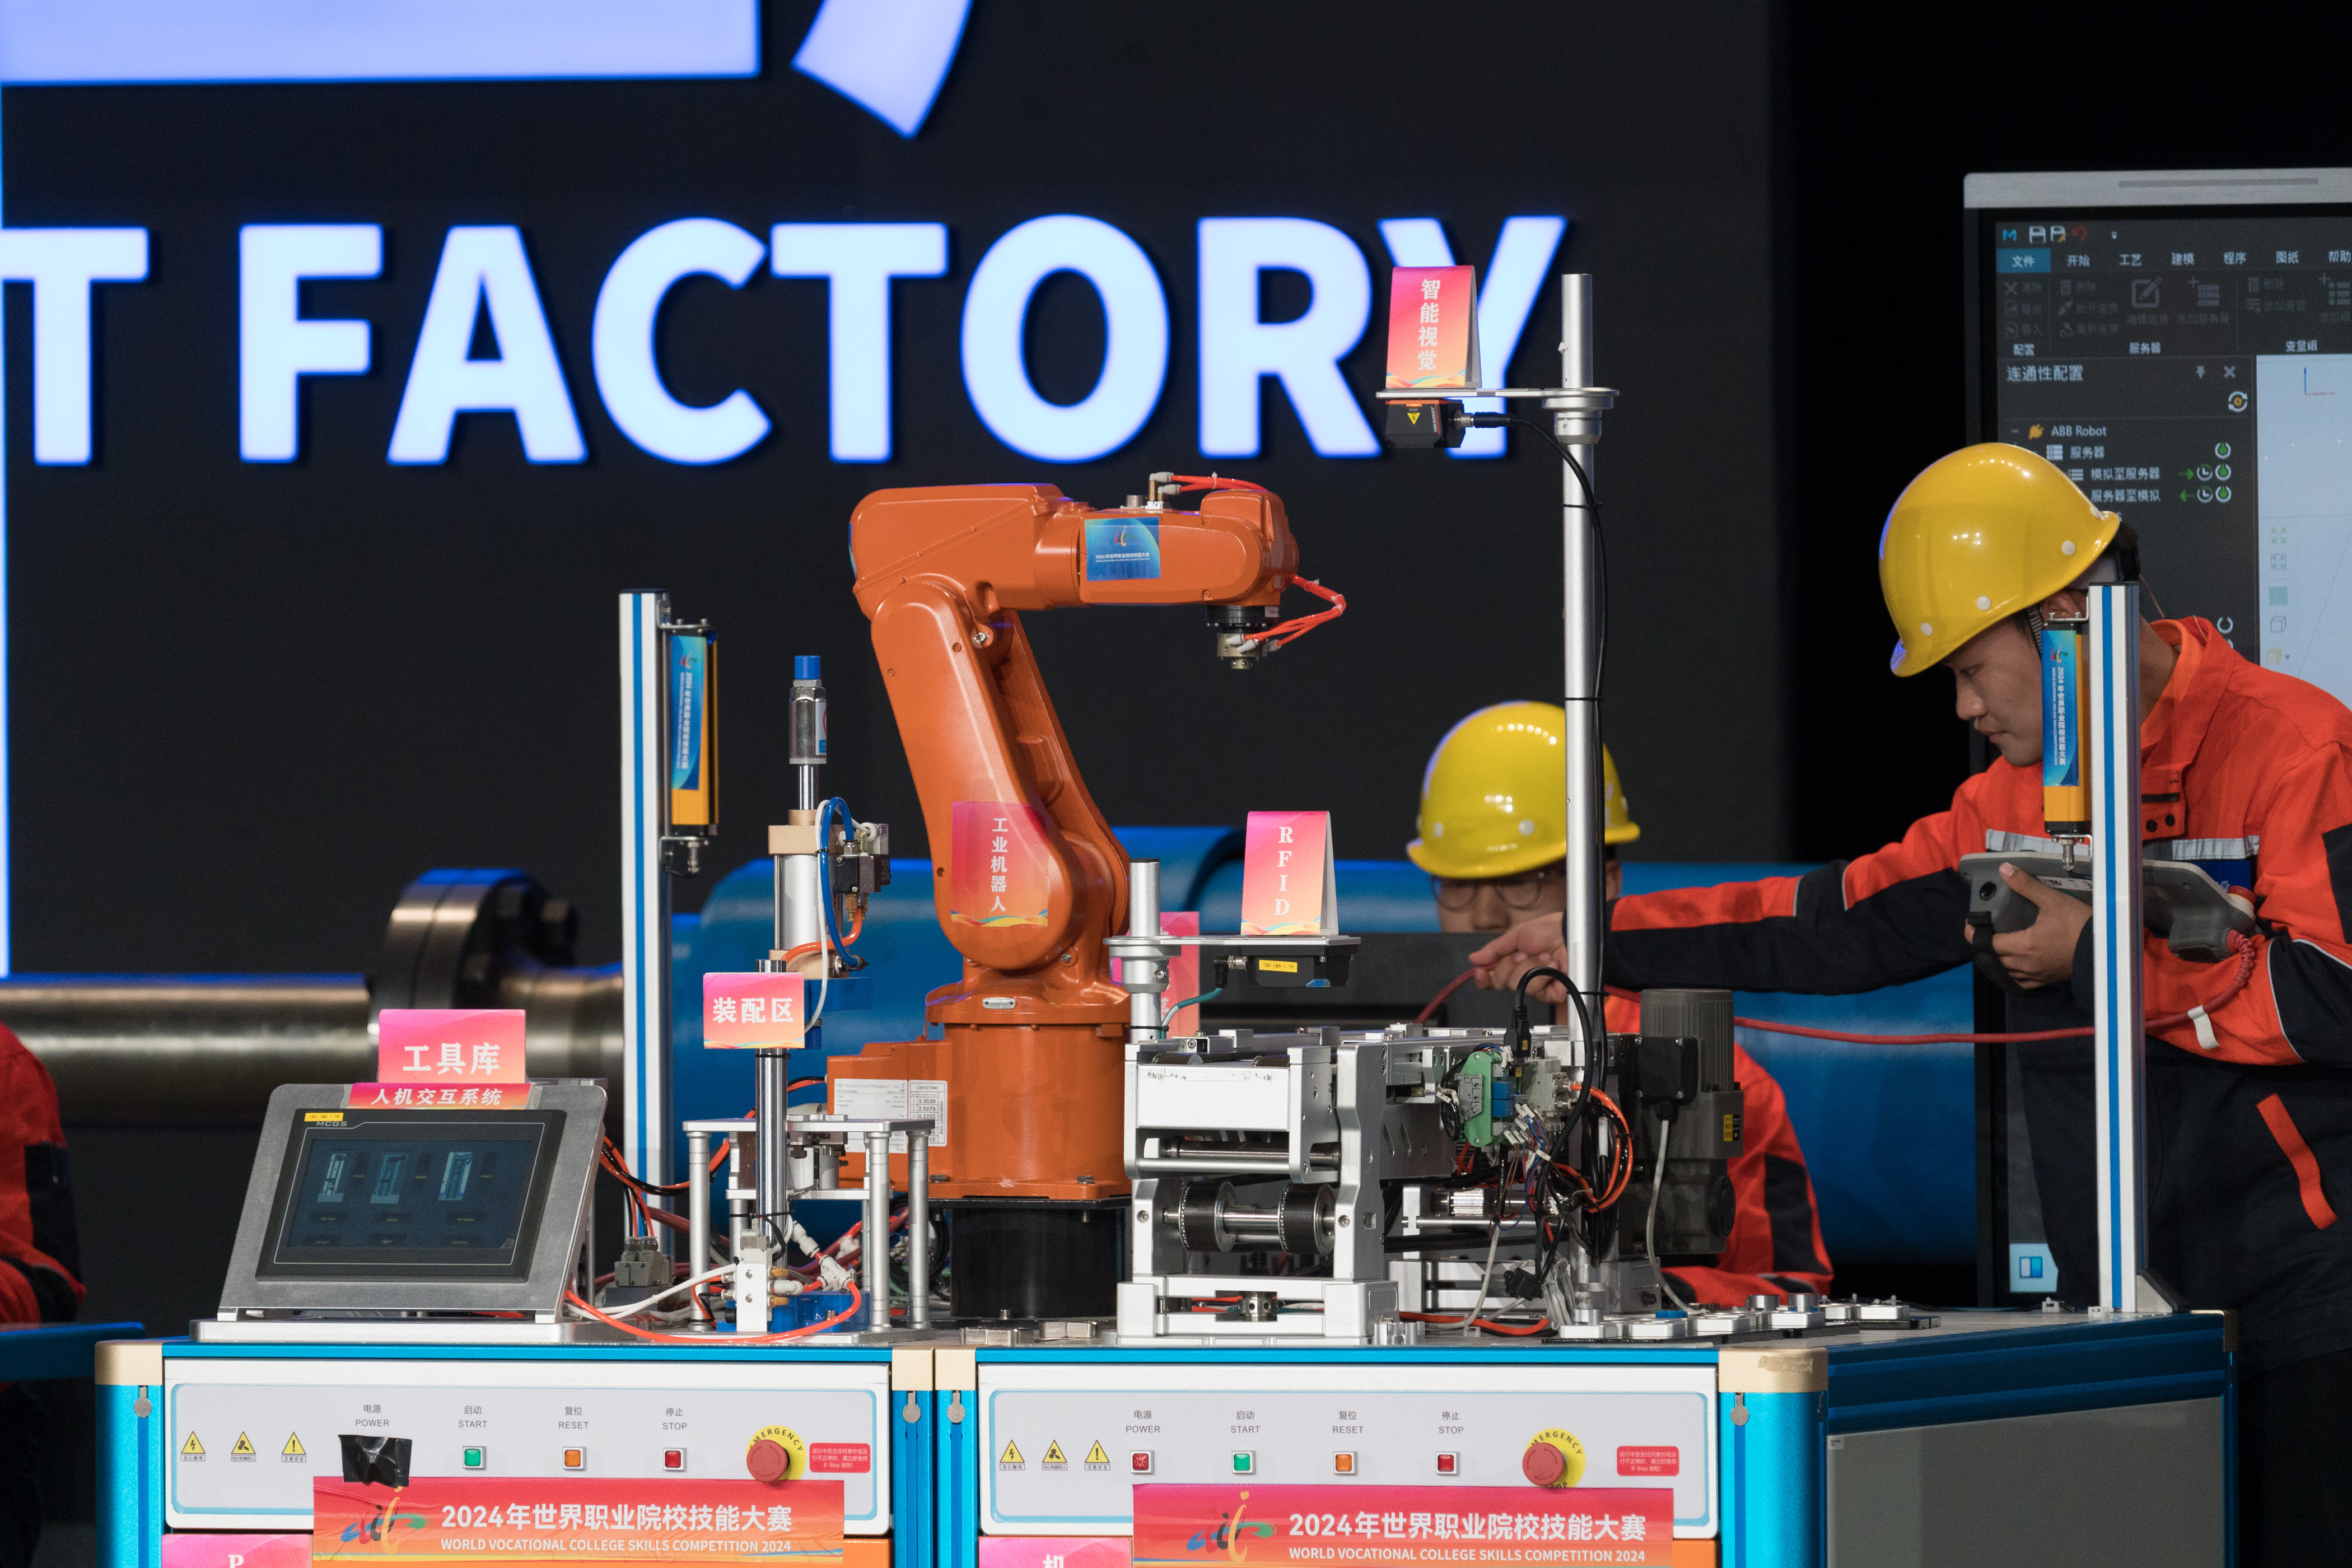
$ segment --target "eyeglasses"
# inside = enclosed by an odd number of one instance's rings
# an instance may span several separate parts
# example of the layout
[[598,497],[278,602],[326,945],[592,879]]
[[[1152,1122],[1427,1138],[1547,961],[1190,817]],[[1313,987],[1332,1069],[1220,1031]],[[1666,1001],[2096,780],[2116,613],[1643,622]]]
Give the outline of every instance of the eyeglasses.
[[1484,891],[1492,890],[1507,908],[1516,910],[1532,910],[1542,899],[1544,886],[1562,875],[1559,867],[1546,867],[1510,877],[1465,880],[1432,877],[1433,892],[1441,908],[1454,912],[1467,910]]

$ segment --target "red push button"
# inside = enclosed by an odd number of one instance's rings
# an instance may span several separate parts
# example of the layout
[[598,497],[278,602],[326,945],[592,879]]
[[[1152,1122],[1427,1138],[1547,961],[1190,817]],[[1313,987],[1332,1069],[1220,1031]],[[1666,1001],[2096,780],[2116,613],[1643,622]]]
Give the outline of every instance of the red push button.
[[1522,1455],[1522,1474],[1531,1483],[1540,1487],[1551,1487],[1559,1482],[1567,1468],[1567,1458],[1557,1447],[1549,1442],[1538,1441],[1529,1445]]
[[1451,1476],[1458,1474],[1458,1455],[1454,1452],[1446,1451],[1436,1454],[1436,1473],[1442,1476]]
[[663,1467],[666,1471],[681,1472],[686,1469],[686,1451],[681,1448],[667,1448],[663,1451]]
[[1130,1454],[1130,1468],[1133,1473],[1148,1474],[1152,1472],[1153,1466],[1152,1456],[1150,1451],[1137,1451]]
[[770,1438],[761,1438],[752,1444],[747,1453],[747,1465],[753,1479],[764,1484],[774,1485],[782,1482],[789,1472],[791,1459],[789,1452],[783,1446]]

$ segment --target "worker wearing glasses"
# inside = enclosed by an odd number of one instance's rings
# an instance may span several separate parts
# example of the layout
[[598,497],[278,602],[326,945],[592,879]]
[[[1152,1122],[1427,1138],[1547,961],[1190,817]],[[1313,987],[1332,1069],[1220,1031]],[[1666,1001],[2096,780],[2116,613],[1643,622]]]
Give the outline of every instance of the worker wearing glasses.
[[[1566,790],[1563,709],[1554,704],[1517,700],[1482,709],[1458,722],[1440,742],[1423,774],[1417,837],[1406,847],[1411,860],[1431,875],[1441,931],[1503,932],[1542,915],[1557,919],[1565,909]],[[1751,1057],[1734,1045],[1735,1077],[1744,1093],[1744,1151],[1729,1166],[1738,1205],[1728,1247],[1718,1257],[1663,1259],[1685,1300],[1738,1305],[1751,1294],[1828,1293],[1832,1271],[1822,1239],[1813,1190],[1780,1088]],[[1613,760],[1603,751],[1606,803],[1604,892],[1613,901],[1622,888],[1618,847],[1637,840],[1641,831],[1629,814]],[[1639,1032],[1639,1003],[1624,996],[1608,1000],[1606,1027],[1612,1032]]]

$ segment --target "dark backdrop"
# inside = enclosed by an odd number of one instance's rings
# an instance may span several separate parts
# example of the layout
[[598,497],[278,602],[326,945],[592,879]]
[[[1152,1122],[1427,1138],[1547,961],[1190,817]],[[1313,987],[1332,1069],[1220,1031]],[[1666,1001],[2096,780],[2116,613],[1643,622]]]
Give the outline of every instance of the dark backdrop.
[[[2340,111],[2352,50],[2352,11],[2295,4],[2223,13],[2206,6],[2091,5],[2048,13],[1954,13],[1927,26],[1891,21],[1885,9],[1802,0],[1786,8],[1793,371],[1787,517],[1790,700],[1789,845],[1800,858],[1848,857],[1895,838],[1917,816],[1941,808],[1969,765],[1966,731],[1952,719],[1950,679],[1937,671],[1898,682],[1885,669],[1894,639],[1876,585],[1875,542],[1887,509],[1913,474],[1969,438],[1963,380],[1961,182],[1969,172],[2352,165],[2352,121]],[[2147,570],[2161,597],[2165,563],[2151,558]]]
[[[725,637],[727,865],[752,856],[787,796],[781,723],[791,654],[827,655],[839,792],[919,853],[921,826],[848,579],[844,525],[858,496],[880,486],[1042,478],[1100,503],[1197,457],[1192,226],[1203,216],[1284,215],[1331,221],[1363,245],[1385,304],[1382,216],[1441,216],[1460,258],[1484,265],[1506,216],[1559,212],[1572,225],[1554,268],[1597,273],[1599,376],[1627,392],[1600,459],[1614,576],[1610,736],[1655,857],[1777,857],[1791,847],[1777,403],[1772,15],[1763,3],[1720,6],[1706,18],[1537,0],[1449,15],[1421,6],[981,5],[932,118],[911,142],[785,65],[814,8],[770,4],[765,76],[743,81],[8,89],[5,97],[5,212],[11,225],[142,224],[152,230],[150,280],[98,289],[98,459],[86,468],[30,463],[28,289],[9,289],[8,523],[16,966],[20,969],[352,969],[367,957],[400,885],[432,864],[520,864],[584,905],[587,957],[617,956],[615,593],[660,586]],[[1424,756],[1449,722],[1480,703],[1559,690],[1559,467],[1547,451],[1467,464],[1421,454],[1319,459],[1270,384],[1262,460],[1220,464],[1283,494],[1309,572],[1349,595],[1350,615],[1246,677],[1216,667],[1196,611],[1099,611],[1034,617],[1031,631],[1092,789],[1113,822],[1234,822],[1250,807],[1329,806],[1342,855],[1401,854]],[[660,328],[669,384],[689,402],[748,387],[777,426],[745,458],[696,469],[642,454],[604,416],[590,376],[589,317],[604,268],[636,234],[688,215],[734,220],[938,219],[951,226],[950,277],[895,285],[896,460],[840,466],[825,458],[824,285],[758,276],[737,294],[707,279],[678,289]],[[956,358],[963,287],[986,245],[1019,221],[1068,210],[1115,222],[1151,254],[1169,293],[1173,344],[1163,401],[1137,440],[1107,462],[1060,468],[1004,449],[971,412]],[[467,416],[445,467],[394,468],[383,457],[443,235],[452,223],[520,224],[592,455],[580,466],[529,466],[509,416]],[[384,224],[383,277],[305,286],[305,314],[373,321],[374,371],[304,381],[301,461],[242,464],[236,430],[236,226],[253,221]],[[1090,291],[1076,284],[1043,293],[1030,331],[1040,387],[1073,398],[1092,383],[1102,331]],[[1521,384],[1556,379],[1557,290],[1546,288],[1512,369]],[[1377,325],[1346,366],[1368,401],[1380,367]],[[1295,277],[1268,278],[1268,317],[1300,309]],[[1452,129],[1409,128],[1404,110],[1434,107]]]

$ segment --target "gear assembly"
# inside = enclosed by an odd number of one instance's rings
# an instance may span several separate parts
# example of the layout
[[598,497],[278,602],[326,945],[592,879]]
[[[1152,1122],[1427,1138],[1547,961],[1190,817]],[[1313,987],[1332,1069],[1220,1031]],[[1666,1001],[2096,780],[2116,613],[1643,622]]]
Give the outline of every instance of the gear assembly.
[[[183,1531],[313,1530],[380,1495],[495,1508],[494,1479],[583,1500],[626,1481],[630,1506],[724,1482],[716,1517],[767,1521],[760,1547],[903,1568],[1061,1563],[1081,1537],[1153,1561],[1166,1493],[1247,1485],[1256,1530],[1353,1531],[1329,1489],[1370,1484],[1399,1520],[1444,1517],[1454,1538],[1586,1539],[1599,1510],[1637,1563],[1819,1563],[1831,1449],[1964,1426],[1993,1452],[2037,1420],[2176,1475],[2201,1474],[2229,1363],[2222,1322],[2173,1310],[2122,1218],[2103,1310],[1994,1315],[1963,1327],[1895,1300],[1689,1299],[1661,1263],[1726,1249],[1748,1120],[1727,989],[1647,988],[1633,1031],[1606,1028],[1604,858],[1634,830],[1601,743],[1601,579],[1595,457],[1616,393],[1593,384],[1591,280],[1563,278],[1561,382],[1542,389],[1481,386],[1475,351],[1452,384],[1391,375],[1389,432],[1398,447],[1448,446],[1476,423],[1530,426],[1561,459],[1566,773],[1561,960],[1519,974],[1506,1025],[1336,1026],[1297,1010],[1302,993],[1346,986],[1378,961],[1341,927],[1223,933],[1171,927],[1159,859],[1128,854],[1087,789],[1023,618],[1047,610],[1192,605],[1205,613],[1202,654],[1244,673],[1348,609],[1307,567],[1283,499],[1243,479],[1156,472],[1121,505],[1093,507],[1039,482],[881,489],[849,520],[855,585],[921,808],[937,925],[961,961],[925,997],[921,1035],[829,1053],[823,1035],[883,962],[860,942],[891,872],[890,831],[829,793],[824,650],[798,658],[784,709],[795,805],[766,836],[773,873],[772,941],[751,972],[705,976],[706,995],[754,1072],[749,1115],[682,1119],[671,1089],[669,882],[698,868],[719,837],[717,637],[652,593],[622,598],[625,871],[624,1060],[614,1077],[520,1079],[499,1101],[388,1100],[385,1083],[284,1085],[273,1094],[219,1310],[187,1339],[111,1343],[99,1361],[107,1485],[126,1509],[102,1560],[143,1565]],[[2082,632],[2050,632],[2053,661],[2085,665],[2074,721],[2092,734],[2106,710],[2097,633],[2136,584],[2095,585]],[[283,1426],[341,1466],[236,1468],[206,1456]],[[2107,843],[2105,795],[2076,787],[2050,805],[2068,873],[2080,842]],[[600,1170],[625,1190],[627,1240],[600,1278],[591,1209]],[[2118,1436],[2095,1418],[2157,1397],[2193,1414]],[[2182,939],[2221,943],[2229,913],[2181,889]],[[1459,306],[1468,278],[1413,278],[1424,321]],[[1287,1025],[1219,1026],[1196,1008],[1211,995]],[[1351,1537],[1324,1561],[1393,1561]],[[2127,1122],[2133,1066],[2119,1058],[2113,1102]],[[1537,419],[1469,411],[1473,397],[1539,410]],[[2115,902],[2122,890],[2084,876],[2080,897]]]

